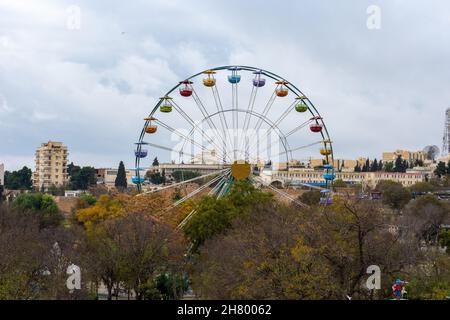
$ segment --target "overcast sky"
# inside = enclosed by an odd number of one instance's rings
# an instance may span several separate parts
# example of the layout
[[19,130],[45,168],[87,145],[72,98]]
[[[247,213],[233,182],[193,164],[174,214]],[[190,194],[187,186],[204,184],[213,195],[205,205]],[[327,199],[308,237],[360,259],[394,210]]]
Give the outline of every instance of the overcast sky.
[[[33,160],[36,147],[49,140],[63,141],[69,148],[69,160],[79,164],[101,167],[116,166],[121,159],[129,167],[133,167],[133,147],[142,127],[142,120],[161,96],[179,81],[204,69],[230,64],[255,66],[275,72],[301,88],[321,112],[334,143],[335,158],[355,158],[361,156],[380,157],[382,152],[401,148],[418,150],[429,144],[441,145],[445,109],[450,107],[450,2],[446,0],[388,0],[374,1],[356,0],[336,1],[329,0],[255,1],[186,1],[160,0],[100,1],[0,0],[0,161],[10,170],[26,165],[34,168]],[[381,29],[369,29],[367,7],[377,5],[381,10]],[[80,25],[72,17],[80,9]]]

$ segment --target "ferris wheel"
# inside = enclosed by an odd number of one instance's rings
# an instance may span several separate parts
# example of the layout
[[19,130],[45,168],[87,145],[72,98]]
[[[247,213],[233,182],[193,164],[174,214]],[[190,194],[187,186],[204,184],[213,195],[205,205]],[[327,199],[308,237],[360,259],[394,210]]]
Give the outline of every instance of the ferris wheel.
[[[219,197],[226,195],[234,181],[247,180],[259,187],[270,188],[275,192],[293,201],[299,201],[262,178],[264,171],[270,169],[282,176],[288,173],[312,159],[323,158],[319,165],[323,170],[323,181],[314,185],[303,181],[297,181],[298,184],[320,189],[325,193],[331,192],[332,182],[335,178],[333,163],[333,153],[332,142],[323,118],[308,97],[289,81],[271,72],[258,68],[246,66],[224,66],[203,71],[181,81],[161,97],[147,116],[135,147],[135,168],[136,174],[132,179],[142,194],[155,192],[189,183],[201,181],[205,183],[178,201],[177,205],[208,189],[210,194]],[[181,172],[190,170],[194,167],[210,166],[211,170],[198,176],[155,188],[148,188],[145,176],[141,174],[142,167],[148,166],[155,156],[161,157]],[[295,173],[292,175],[295,183]]]

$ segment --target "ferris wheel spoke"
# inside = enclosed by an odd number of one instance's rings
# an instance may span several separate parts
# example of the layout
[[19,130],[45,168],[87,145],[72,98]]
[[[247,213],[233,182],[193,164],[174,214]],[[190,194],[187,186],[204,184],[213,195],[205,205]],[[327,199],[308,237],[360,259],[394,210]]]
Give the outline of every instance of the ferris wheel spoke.
[[191,192],[187,195],[173,204],[170,209],[175,207],[181,204],[187,200],[191,198],[199,193],[203,190],[210,186],[216,182],[217,182],[223,178],[224,174],[222,174],[217,177],[214,178],[208,182],[204,184],[198,188]]
[[141,196],[145,194],[149,194],[165,190],[179,186],[185,184],[192,182],[209,177],[222,174],[230,170],[231,169],[222,169],[222,170],[204,175],[203,175],[190,179],[176,183],[153,190],[147,191],[139,194],[136,196]]
[[293,129],[285,135],[286,137],[286,138],[290,136],[300,130],[305,127],[313,121],[313,119],[312,121],[311,119],[301,124]]
[[[320,144],[323,144],[324,142],[324,140],[320,140],[322,141],[319,141],[305,145],[301,146],[288,150],[286,151],[292,153],[293,152],[304,149]],[[287,153],[285,151],[278,154],[276,155],[279,156]]]
[[215,131],[217,136],[221,139],[225,146],[226,144],[225,139],[226,138],[221,135],[217,127],[211,118],[209,114],[201,100],[197,94],[195,90],[193,90],[193,94],[192,95],[198,107],[204,118],[205,119],[206,119],[207,123],[210,128],[210,129]]
[[251,115],[253,111],[257,93],[259,87],[257,86],[252,86],[252,90],[251,92],[249,101],[245,115],[243,130],[243,136],[241,140],[240,148],[243,148],[242,143],[244,143],[244,145],[246,141],[245,137],[247,136],[247,131],[250,123]]
[[196,212],[195,208],[194,210],[191,211],[182,221],[177,227],[177,229],[180,229],[184,227],[184,226],[189,220]]
[[[285,139],[302,128],[309,124],[312,120],[308,120],[294,129],[290,132],[284,135]],[[263,139],[262,142],[267,144],[268,140],[269,137],[271,133],[280,123],[276,124],[274,124],[270,126]],[[277,156],[301,149],[310,146],[317,144],[318,143],[313,143],[313,144],[300,147],[294,149],[286,150],[286,151],[279,154]],[[266,147],[263,151],[259,151],[262,153],[268,150],[267,149]],[[262,144],[261,142],[258,143]],[[323,141],[324,140],[320,141],[323,142]]]
[[224,138],[230,146],[234,145],[233,144],[229,135],[229,128],[228,123],[224,114],[224,110],[223,107],[218,90],[216,86],[215,85],[212,89],[214,99],[216,106],[220,119],[223,131]]
[[[289,144],[286,138],[286,137],[281,130],[276,124],[271,122],[267,119],[266,120],[267,124],[269,125],[269,129],[266,133],[264,140],[260,141],[258,135],[257,137],[257,132],[254,133],[252,137],[249,138],[249,140],[253,141],[251,145],[247,146],[248,151],[256,151],[256,152],[259,157],[260,152],[261,154],[263,152],[259,151],[259,146],[262,145],[262,142],[269,143],[268,139],[270,135],[270,133],[274,130],[279,131],[277,132],[276,132],[283,146],[286,151],[290,149]],[[263,150],[265,151],[269,148],[267,148]],[[249,156],[249,153],[247,153],[247,156]],[[265,120],[260,120],[263,121]]]
[[[263,117],[266,117],[272,106],[276,98],[276,96],[275,89],[274,91],[266,104],[262,114]],[[259,119],[256,124],[254,129],[256,133],[260,128],[263,122],[261,119]]]
[[300,206],[305,208],[309,208],[309,206],[303,203],[290,195],[289,194],[274,187],[269,184],[263,182],[261,179],[253,178],[252,180],[259,182],[262,185],[269,188],[270,189],[283,197],[295,203]]
[[[218,145],[214,140],[214,139],[209,136],[199,125],[195,123],[191,117],[186,113],[174,102],[172,102],[174,109],[178,111],[186,120],[188,122],[191,124],[193,130],[197,130],[202,136],[203,140],[205,138],[206,142],[210,144],[214,145],[214,147],[218,149],[218,151],[224,153],[222,154],[226,154],[226,151],[223,146]],[[192,129],[189,136],[191,136],[191,132],[193,135],[193,133]],[[183,144],[183,150],[185,144]]]
[[194,157],[196,157],[192,154],[187,152],[185,152],[182,150],[178,150],[165,146],[152,143],[147,142],[146,144],[153,147],[163,150],[169,151],[177,153],[181,155],[187,155],[193,158]]
[[[153,120],[163,127],[169,131],[174,133],[183,139],[184,139],[200,148],[204,151],[206,151],[212,154],[213,154],[212,151],[214,150],[209,150],[204,146],[200,144],[188,136],[187,136],[175,129],[166,124],[160,120]],[[214,156],[220,160],[222,159],[216,155]]]
[[217,197],[219,191],[228,178],[228,174],[226,174],[222,176],[222,177],[218,182],[214,188],[209,192],[209,195],[214,195],[214,193]]

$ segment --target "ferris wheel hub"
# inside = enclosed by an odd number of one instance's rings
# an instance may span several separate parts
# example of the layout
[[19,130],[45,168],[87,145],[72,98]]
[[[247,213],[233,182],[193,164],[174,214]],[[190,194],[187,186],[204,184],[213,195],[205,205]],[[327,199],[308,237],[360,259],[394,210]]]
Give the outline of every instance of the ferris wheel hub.
[[249,177],[251,172],[251,165],[247,162],[243,160],[236,160],[231,166],[231,173],[233,177],[237,180],[243,180]]

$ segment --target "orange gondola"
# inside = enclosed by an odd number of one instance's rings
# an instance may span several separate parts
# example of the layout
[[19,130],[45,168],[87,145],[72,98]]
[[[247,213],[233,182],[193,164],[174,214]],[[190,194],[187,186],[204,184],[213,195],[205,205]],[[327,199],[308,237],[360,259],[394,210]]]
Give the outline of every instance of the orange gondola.
[[148,117],[150,118],[145,118],[144,120],[149,122],[147,126],[145,128],[145,132],[149,134],[153,134],[156,133],[157,129],[157,126],[152,124],[151,122],[157,120],[157,119],[153,117]]
[[277,88],[276,88],[275,92],[278,97],[286,97],[288,94],[288,90],[285,85],[289,82],[283,81],[277,81],[276,84],[277,84]]

